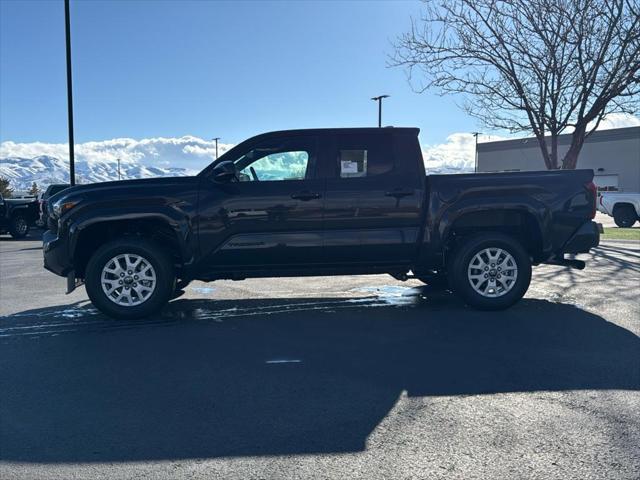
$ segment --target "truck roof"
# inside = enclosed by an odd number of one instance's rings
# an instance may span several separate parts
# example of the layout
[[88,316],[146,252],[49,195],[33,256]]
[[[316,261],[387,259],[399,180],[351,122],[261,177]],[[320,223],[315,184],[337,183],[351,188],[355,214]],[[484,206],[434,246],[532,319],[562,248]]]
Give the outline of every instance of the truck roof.
[[393,132],[418,135],[420,129],[416,127],[397,127],[389,126],[387,127],[359,127],[337,128],[324,128],[302,129],[283,130],[266,132],[252,137],[251,140],[264,136],[287,135],[315,135],[347,133],[378,134]]

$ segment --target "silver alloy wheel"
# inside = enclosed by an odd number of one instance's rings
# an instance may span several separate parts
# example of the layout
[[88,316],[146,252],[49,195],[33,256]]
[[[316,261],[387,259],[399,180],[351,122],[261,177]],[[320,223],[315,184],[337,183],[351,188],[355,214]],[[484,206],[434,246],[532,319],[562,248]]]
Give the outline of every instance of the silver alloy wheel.
[[484,297],[495,298],[503,296],[511,290],[517,281],[518,269],[514,257],[504,249],[493,247],[482,249],[471,260],[468,267],[468,279],[470,284],[475,291]]
[[17,220],[16,227],[16,232],[20,235],[25,235],[28,229],[28,225],[25,219],[21,217]]
[[149,261],[140,255],[129,253],[117,255],[106,262],[101,274],[101,284],[104,294],[113,302],[119,305],[128,307],[142,304],[150,297],[156,288],[157,280],[155,270]]

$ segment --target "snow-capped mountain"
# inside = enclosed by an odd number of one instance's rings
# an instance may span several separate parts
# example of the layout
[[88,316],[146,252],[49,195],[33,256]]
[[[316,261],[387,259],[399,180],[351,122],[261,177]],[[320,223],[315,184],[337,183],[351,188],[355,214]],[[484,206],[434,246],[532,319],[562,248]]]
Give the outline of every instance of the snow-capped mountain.
[[[41,189],[52,183],[69,183],[69,162],[52,156],[41,155],[32,158],[8,157],[0,159],[0,176],[10,179],[12,188],[19,190],[27,190],[35,181]],[[94,160],[88,161],[84,160],[76,161],[76,179],[78,183],[91,183],[118,180],[118,160]],[[198,173],[184,168],[166,167],[157,167],[145,166],[133,161],[122,161],[120,165],[121,179],[130,179],[169,176],[183,176]]]

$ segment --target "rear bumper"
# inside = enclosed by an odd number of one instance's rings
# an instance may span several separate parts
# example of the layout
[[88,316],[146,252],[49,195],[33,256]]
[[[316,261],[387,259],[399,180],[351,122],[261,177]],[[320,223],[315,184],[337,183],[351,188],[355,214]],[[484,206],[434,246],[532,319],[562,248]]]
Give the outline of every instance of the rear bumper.
[[592,221],[590,221],[583,224],[572,236],[567,242],[562,249],[562,253],[578,254],[579,253],[588,253],[591,248],[595,248],[599,245],[600,235],[602,231],[602,225]]
[[73,266],[68,255],[68,249],[66,243],[54,233],[48,230],[43,233],[43,246],[44,268],[60,276],[66,276],[71,271]]

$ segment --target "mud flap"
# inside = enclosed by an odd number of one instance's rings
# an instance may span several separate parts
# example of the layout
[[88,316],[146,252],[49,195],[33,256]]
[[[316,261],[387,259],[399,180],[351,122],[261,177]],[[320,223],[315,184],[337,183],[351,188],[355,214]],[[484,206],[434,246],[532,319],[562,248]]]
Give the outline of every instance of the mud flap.
[[75,272],[76,271],[72,270],[67,274],[66,280],[67,278],[67,289],[66,294],[70,294],[71,293],[75,290],[76,286],[75,281]]
[[80,279],[76,279],[75,274],[75,270],[71,270],[67,275],[66,277],[67,281],[67,289],[66,294],[69,294],[73,292],[77,287],[81,286],[84,282]]

